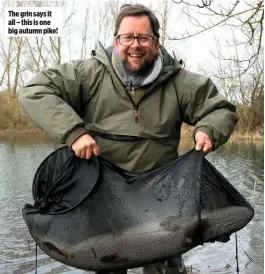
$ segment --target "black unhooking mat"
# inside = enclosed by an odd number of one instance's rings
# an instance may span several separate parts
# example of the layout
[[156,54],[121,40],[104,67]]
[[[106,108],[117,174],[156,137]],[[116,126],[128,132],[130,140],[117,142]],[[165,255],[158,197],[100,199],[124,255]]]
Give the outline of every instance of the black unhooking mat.
[[145,264],[172,258],[189,250],[202,243],[216,241],[227,241],[232,233],[241,229],[252,219],[254,212],[252,207],[239,193],[209,162],[201,152],[193,150],[161,167],[145,172],[136,174],[127,172],[115,166],[100,156],[87,160],[77,158],[69,148],[64,147],[55,151],[44,160],[39,167],[34,178],[33,187],[34,206],[26,204],[23,209],[23,216],[31,235],[41,249],[52,258],[68,265],[78,268],[95,271],[137,267]]

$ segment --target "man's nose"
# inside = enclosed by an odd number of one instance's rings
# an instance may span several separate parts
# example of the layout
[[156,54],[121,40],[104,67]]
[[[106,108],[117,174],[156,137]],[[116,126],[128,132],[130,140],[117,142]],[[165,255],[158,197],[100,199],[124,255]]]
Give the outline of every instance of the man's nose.
[[137,38],[135,38],[132,45],[130,46],[135,47],[141,47],[141,45],[139,43]]

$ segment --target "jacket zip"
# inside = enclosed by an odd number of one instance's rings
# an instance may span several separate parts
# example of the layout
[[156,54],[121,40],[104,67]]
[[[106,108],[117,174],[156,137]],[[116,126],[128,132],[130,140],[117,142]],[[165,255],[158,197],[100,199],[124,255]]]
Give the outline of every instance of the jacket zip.
[[[123,87],[125,92],[129,98],[134,108],[134,113],[135,123],[138,123],[139,119],[139,113],[138,111],[140,103],[148,97],[154,90],[155,89],[149,89],[143,96],[139,101],[137,104],[135,104],[130,94],[126,88],[124,88],[124,85],[117,74],[116,74],[115,70],[114,70],[111,65],[112,70],[116,76],[118,80]],[[132,88],[132,92],[135,92],[133,85]],[[168,79],[168,77],[165,77],[165,79]],[[159,83],[161,84],[163,81],[163,80]]]
[[[133,101],[134,111],[135,124],[136,123],[138,123],[138,105],[135,105]],[[131,88],[132,91],[131,91],[134,97],[135,95],[135,91],[133,85]]]
[[[139,115],[138,111],[140,103],[150,95],[154,90],[155,89],[149,89],[143,96],[139,101],[136,105],[125,87],[124,89],[125,91],[133,105],[134,109],[135,124],[136,123],[138,123],[139,119]],[[124,86],[123,85],[120,79],[114,70],[115,69],[112,69],[116,76],[120,82],[122,86]],[[133,85],[132,88],[132,92],[135,92]],[[161,84],[164,80],[165,79],[162,79],[159,84]],[[178,72],[179,71],[171,73],[171,74],[178,73]],[[168,79],[168,76],[164,77],[162,78]]]

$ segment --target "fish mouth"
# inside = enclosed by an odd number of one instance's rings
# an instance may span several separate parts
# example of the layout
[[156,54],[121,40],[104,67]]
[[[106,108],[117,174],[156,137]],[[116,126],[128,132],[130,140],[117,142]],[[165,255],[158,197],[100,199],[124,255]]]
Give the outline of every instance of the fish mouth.
[[66,252],[60,249],[53,244],[54,243],[48,242],[43,242],[43,245],[47,248],[48,248],[50,252],[53,252],[59,255],[65,257],[63,258],[68,258],[69,256],[70,255]]

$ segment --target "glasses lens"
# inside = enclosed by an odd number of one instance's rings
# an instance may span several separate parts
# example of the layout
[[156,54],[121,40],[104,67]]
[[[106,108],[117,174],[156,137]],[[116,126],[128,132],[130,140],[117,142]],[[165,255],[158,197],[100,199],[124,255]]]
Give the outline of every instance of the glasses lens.
[[152,44],[152,37],[140,37],[142,36],[138,37],[138,41],[141,46],[151,46]]
[[127,35],[121,35],[119,38],[119,40],[122,46],[123,45],[131,45],[133,43],[134,37],[135,36]]

